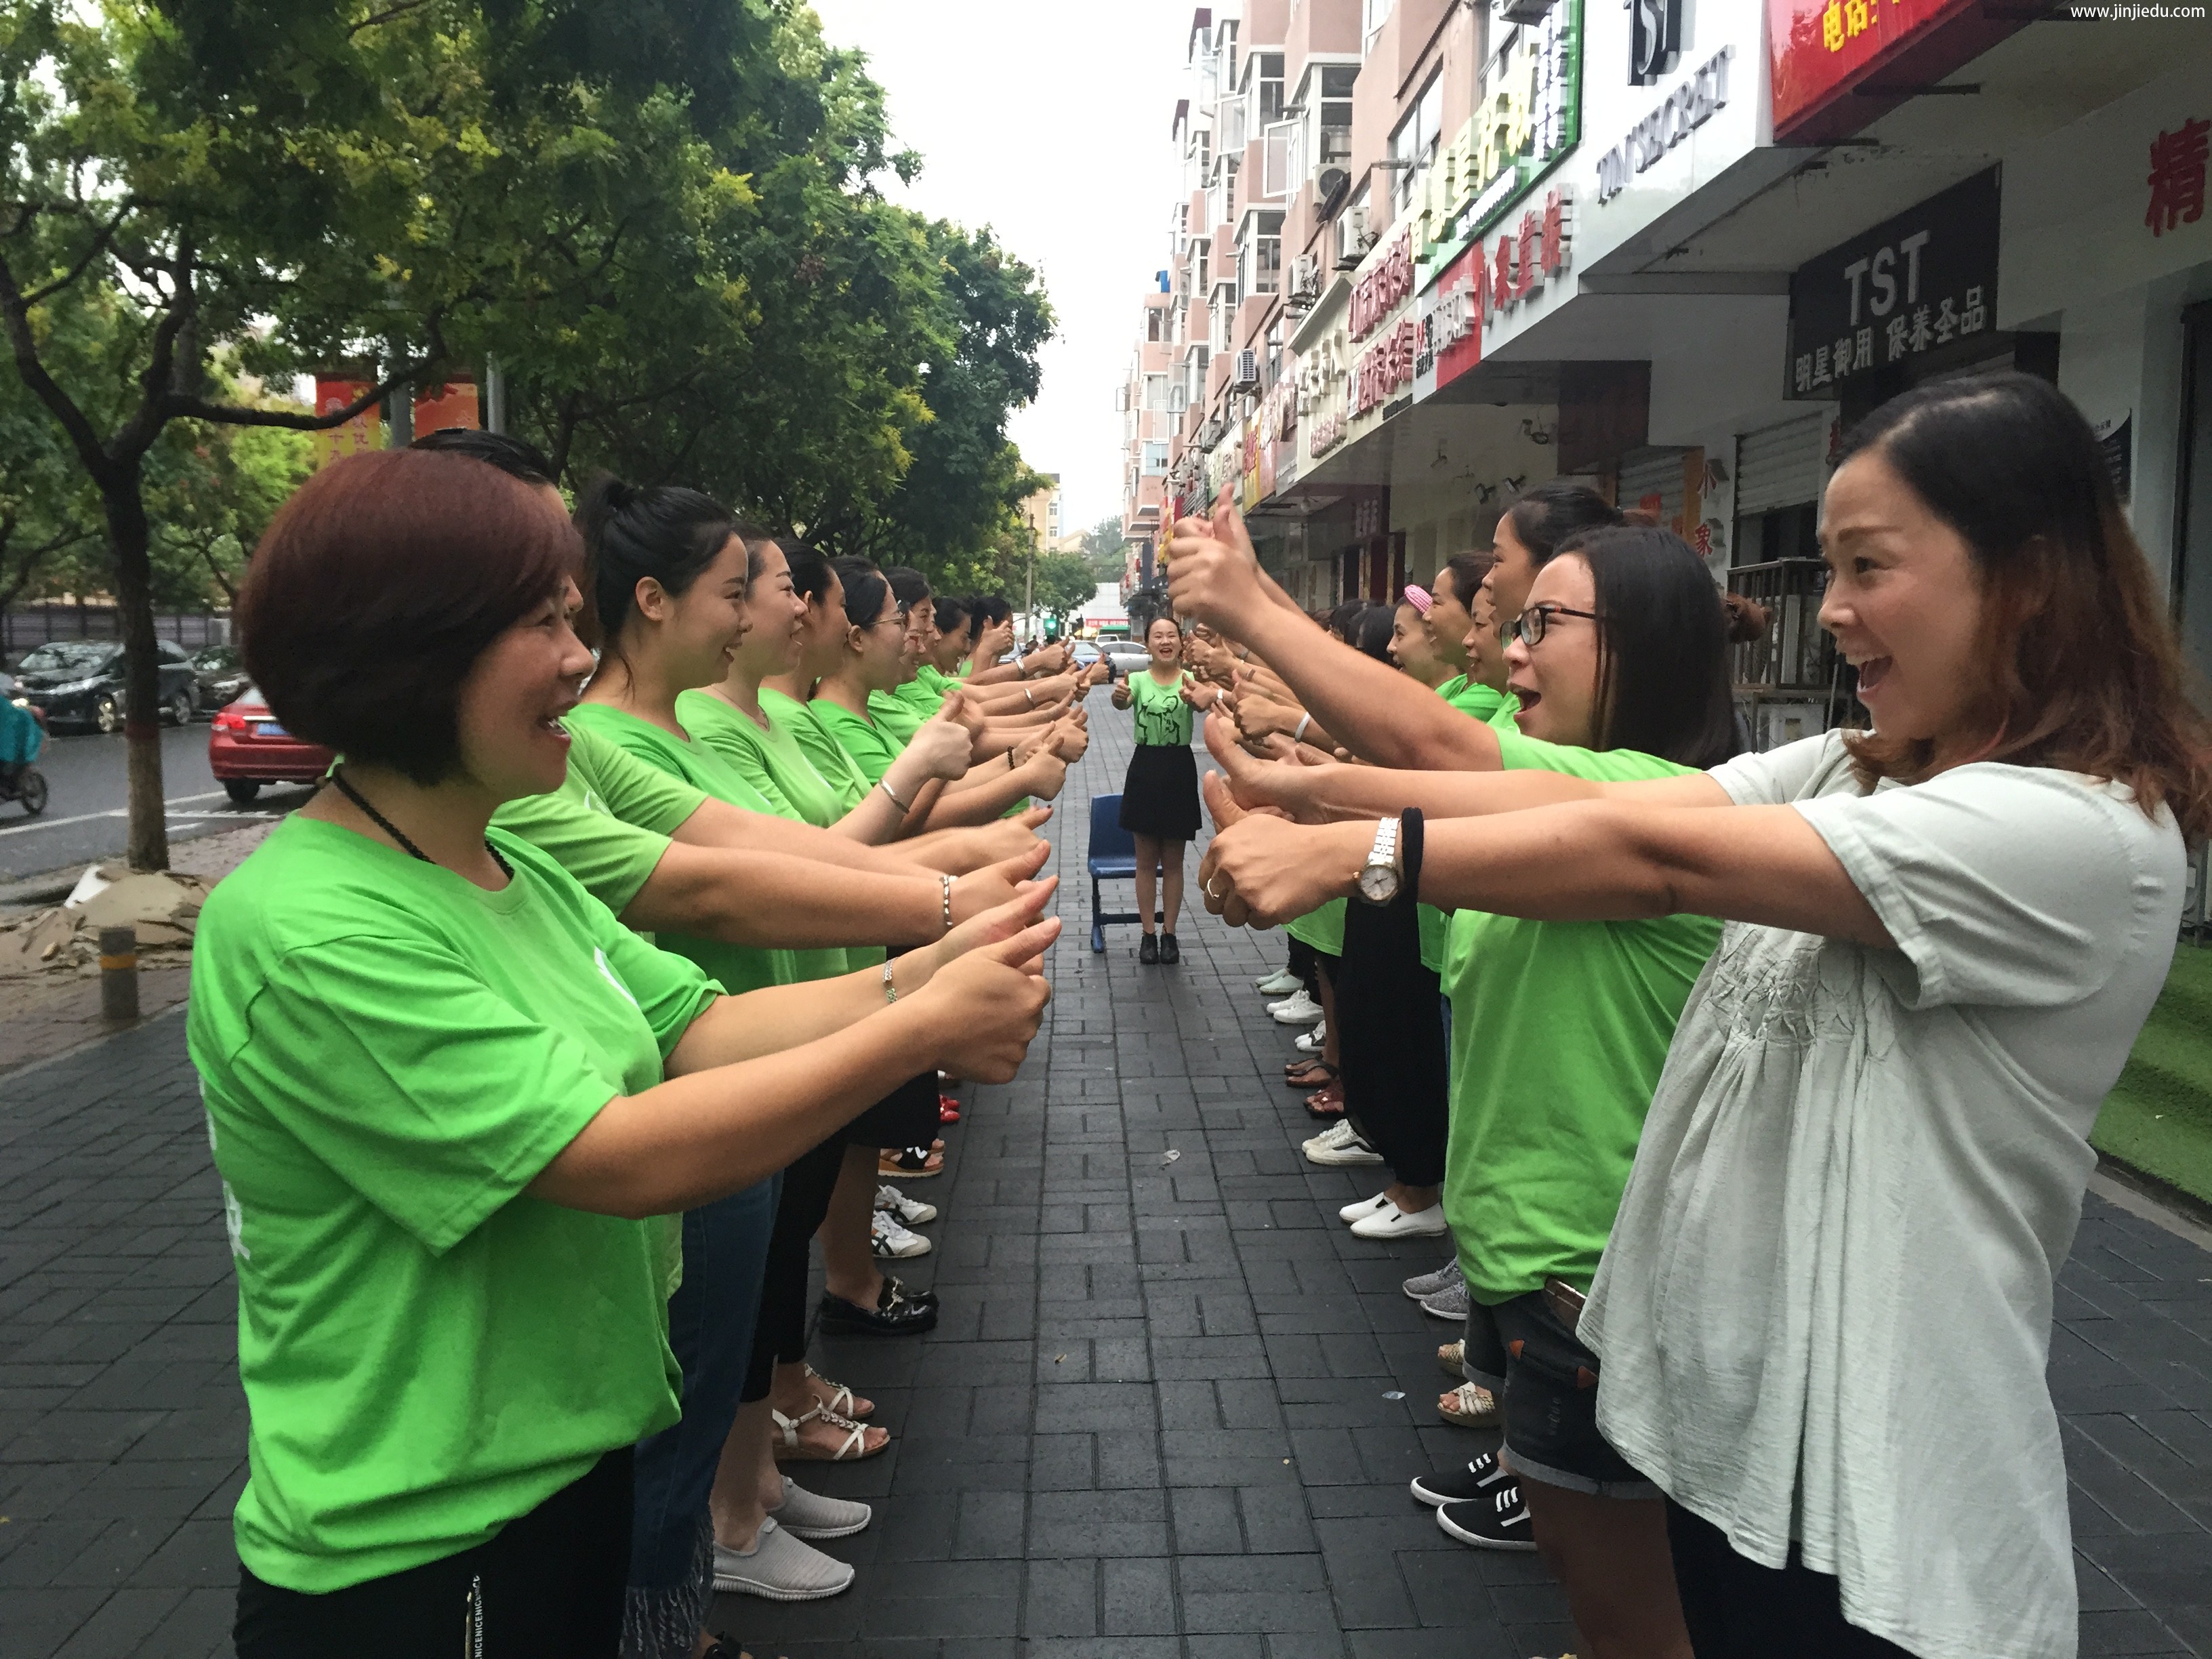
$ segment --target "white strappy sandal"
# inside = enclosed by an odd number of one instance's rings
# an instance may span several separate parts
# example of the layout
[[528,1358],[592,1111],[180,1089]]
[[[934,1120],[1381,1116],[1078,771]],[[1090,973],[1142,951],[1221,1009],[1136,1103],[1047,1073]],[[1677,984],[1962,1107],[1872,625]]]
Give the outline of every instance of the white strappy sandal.
[[[872,1449],[868,1446],[866,1425],[817,1406],[793,1419],[771,1408],[771,1413],[781,1442],[775,1449],[778,1458],[789,1461],[857,1461],[875,1455],[889,1447],[889,1437]],[[799,1431],[804,1425],[817,1419],[848,1433],[835,1451],[824,1452],[801,1440]]]
[[819,1403],[831,1415],[858,1422],[863,1420],[864,1414],[855,1411],[856,1397],[850,1386],[833,1382],[813,1370],[810,1364],[805,1366],[805,1380],[811,1385],[817,1383],[824,1385],[833,1391],[828,1400]]

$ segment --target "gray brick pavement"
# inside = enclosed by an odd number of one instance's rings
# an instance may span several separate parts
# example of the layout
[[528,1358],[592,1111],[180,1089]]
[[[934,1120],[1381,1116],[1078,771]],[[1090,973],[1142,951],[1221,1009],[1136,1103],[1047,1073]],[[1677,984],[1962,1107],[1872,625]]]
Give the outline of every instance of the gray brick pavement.
[[[1439,1251],[1354,1241],[1332,1218],[1364,1173],[1316,1170],[1297,1155],[1309,1126],[1294,1095],[1271,1081],[1288,1045],[1248,987],[1278,959],[1278,937],[1232,934],[1200,915],[1185,923],[1180,969],[1139,969],[1130,927],[1090,955],[1080,860],[1088,787],[1115,788],[1127,754],[1124,722],[1099,709],[1100,740],[1062,804],[1063,943],[1050,1024],[1020,1079],[971,1101],[945,1178],[914,1188],[942,1208],[938,1253],[900,1270],[943,1293],[945,1321],[921,1340],[823,1342],[817,1364],[873,1396],[897,1438],[878,1460],[805,1471],[811,1485],[878,1503],[871,1530],[828,1547],[861,1567],[856,1589],[830,1601],[780,1606],[725,1598],[719,1613],[762,1659],[1519,1659],[1571,1646],[1560,1600],[1533,1558],[1485,1556],[1455,1547],[1404,1493],[1406,1479],[1486,1443],[1434,1419],[1434,1346],[1450,1336],[1397,1290]],[[244,1411],[230,1366],[234,1315],[218,1204],[179,1020],[169,1018],[0,1086],[0,1654],[90,1659],[225,1654],[233,1571],[227,1515],[243,1477]],[[2212,1255],[2094,1197],[2062,1285],[2051,1373],[2065,1421],[2087,1654],[2212,1653]]]

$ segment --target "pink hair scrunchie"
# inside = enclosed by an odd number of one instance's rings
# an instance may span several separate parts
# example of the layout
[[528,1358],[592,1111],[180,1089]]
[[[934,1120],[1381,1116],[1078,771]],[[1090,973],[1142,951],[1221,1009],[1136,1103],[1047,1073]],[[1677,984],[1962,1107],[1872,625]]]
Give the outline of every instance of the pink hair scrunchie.
[[1431,593],[1420,586],[1409,585],[1403,591],[1403,599],[1425,617],[1429,614],[1433,602]]

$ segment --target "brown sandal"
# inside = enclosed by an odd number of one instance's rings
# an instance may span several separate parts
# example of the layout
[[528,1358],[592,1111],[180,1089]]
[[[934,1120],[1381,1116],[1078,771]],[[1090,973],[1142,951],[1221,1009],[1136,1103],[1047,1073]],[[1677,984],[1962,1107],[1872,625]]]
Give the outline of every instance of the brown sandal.
[[1340,1075],[1339,1068],[1321,1060],[1304,1060],[1286,1069],[1285,1081],[1287,1086],[1297,1089],[1317,1090],[1337,1080]]

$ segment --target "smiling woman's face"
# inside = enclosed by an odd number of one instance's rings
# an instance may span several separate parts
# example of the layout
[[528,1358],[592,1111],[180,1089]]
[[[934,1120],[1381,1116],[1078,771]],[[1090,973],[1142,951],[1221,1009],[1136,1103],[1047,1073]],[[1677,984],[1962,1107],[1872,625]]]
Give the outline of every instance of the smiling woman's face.
[[626,648],[657,651],[668,681],[680,689],[716,684],[725,677],[735,651],[752,623],[746,601],[749,562],[744,544],[732,533],[713,559],[681,595],[669,595],[649,580],[639,583],[638,613],[656,626],[641,639],[637,629],[625,628]]
[[1448,665],[1453,673],[1467,672],[1467,653],[1464,640],[1474,621],[1466,600],[1474,597],[1457,594],[1457,579],[1449,568],[1440,569],[1433,581],[1431,607],[1422,623],[1429,639],[1431,653],[1437,660]]
[[570,625],[581,599],[573,582],[565,581],[560,595],[550,595],[495,638],[473,663],[458,693],[456,722],[462,771],[499,801],[557,790],[564,780],[570,738],[556,722],[575,705],[583,677],[591,672],[593,659]]
[[787,558],[774,541],[763,541],[756,550],[760,568],[751,582],[746,603],[752,626],[738,648],[738,663],[754,678],[791,672],[799,665],[807,606],[793,587]]
[[[1532,647],[1516,636],[1505,647],[1510,686],[1522,705],[1514,717],[1520,730],[1528,737],[1556,744],[1588,747],[1597,742],[1598,621],[1555,611],[1548,614],[1542,642]],[[1595,610],[1595,580],[1588,565],[1576,554],[1554,556],[1534,578],[1523,611],[1551,605],[1585,612]]]
[[1982,584],[1966,538],[1932,513],[1877,448],[1856,454],[1836,471],[1826,489],[1820,538],[1830,574],[1819,618],[1859,672],[1859,696],[1884,738],[1933,742],[1939,763],[1951,763],[1990,735],[1968,729],[1977,691],[1977,646],[1985,611]]

